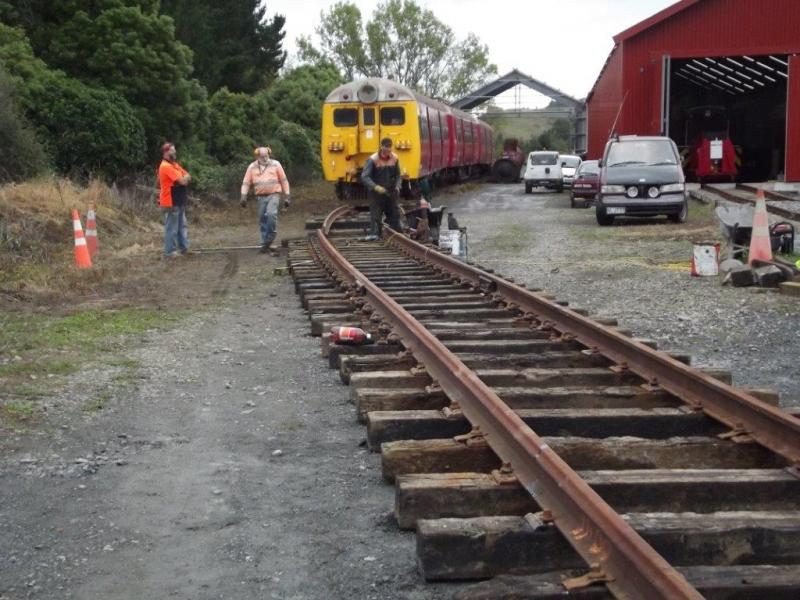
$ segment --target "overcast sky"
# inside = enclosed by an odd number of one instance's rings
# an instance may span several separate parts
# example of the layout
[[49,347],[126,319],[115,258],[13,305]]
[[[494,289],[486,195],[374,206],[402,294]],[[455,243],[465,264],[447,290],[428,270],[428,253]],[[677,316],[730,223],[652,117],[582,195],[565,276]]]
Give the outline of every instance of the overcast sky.
[[[613,45],[612,36],[672,4],[677,0],[416,0],[419,4],[429,9],[441,20],[449,25],[460,40],[473,31],[488,46],[491,61],[496,63],[500,76],[514,68],[578,98],[585,97],[592,86]],[[286,18],[285,47],[291,55],[296,51],[295,40],[299,35],[313,35],[321,10],[326,10],[335,3],[315,0],[266,0],[268,15],[283,14]],[[366,22],[380,0],[354,0]],[[524,106],[543,105],[547,100],[532,92],[521,92],[520,104]],[[500,103],[508,109],[515,101],[513,93],[507,92]]]

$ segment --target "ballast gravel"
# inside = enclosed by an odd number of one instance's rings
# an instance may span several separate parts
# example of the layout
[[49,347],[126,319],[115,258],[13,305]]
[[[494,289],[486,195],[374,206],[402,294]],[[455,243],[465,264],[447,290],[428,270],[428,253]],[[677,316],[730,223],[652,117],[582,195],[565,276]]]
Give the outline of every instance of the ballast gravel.
[[587,308],[594,315],[616,317],[621,327],[632,330],[635,336],[657,340],[660,349],[684,351],[692,355],[694,365],[730,369],[736,386],[774,389],[780,393],[783,407],[800,407],[800,301],[771,289],[722,287],[718,277],[691,277],[689,268],[694,242],[707,241],[718,233],[710,208],[692,200],[689,220],[686,224],[672,224],[663,219],[650,220],[620,219],[611,227],[597,226],[593,208],[571,210],[568,193],[540,192],[525,195],[523,186],[494,184],[459,194],[442,194],[433,205],[445,204],[455,214],[460,226],[467,226],[470,259],[534,288],[540,288],[577,307]]

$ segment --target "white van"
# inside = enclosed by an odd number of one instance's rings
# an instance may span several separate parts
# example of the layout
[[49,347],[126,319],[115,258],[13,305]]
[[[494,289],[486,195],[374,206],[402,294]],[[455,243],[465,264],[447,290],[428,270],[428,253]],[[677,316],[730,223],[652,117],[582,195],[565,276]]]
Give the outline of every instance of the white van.
[[561,154],[559,156],[559,160],[562,170],[562,174],[564,187],[572,188],[573,183],[576,173],[582,162],[580,156]]
[[529,153],[523,178],[525,185],[525,193],[531,193],[534,186],[542,186],[550,189],[554,189],[559,192],[563,191],[563,178],[561,166],[559,160],[559,153],[556,151],[534,151]]

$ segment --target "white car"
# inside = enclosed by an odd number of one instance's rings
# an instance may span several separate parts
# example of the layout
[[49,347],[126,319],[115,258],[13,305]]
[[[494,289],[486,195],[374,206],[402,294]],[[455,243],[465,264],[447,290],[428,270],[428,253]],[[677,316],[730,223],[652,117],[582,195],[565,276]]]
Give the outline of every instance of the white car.
[[554,189],[559,192],[563,191],[563,181],[562,168],[559,161],[559,154],[555,151],[534,151],[529,153],[523,177],[525,185],[525,193],[531,193],[533,187],[542,186],[550,189]]
[[563,183],[564,187],[571,188],[577,171],[581,164],[581,158],[575,155],[567,155],[563,154],[559,156],[559,161],[561,165]]

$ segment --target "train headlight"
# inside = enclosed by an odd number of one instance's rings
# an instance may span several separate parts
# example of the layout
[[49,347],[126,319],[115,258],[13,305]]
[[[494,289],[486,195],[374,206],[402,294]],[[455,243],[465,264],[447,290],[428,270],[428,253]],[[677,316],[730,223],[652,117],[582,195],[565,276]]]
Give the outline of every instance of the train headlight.
[[357,92],[357,97],[360,102],[367,104],[374,103],[378,98],[378,90],[376,86],[371,83],[367,82],[360,87]]

